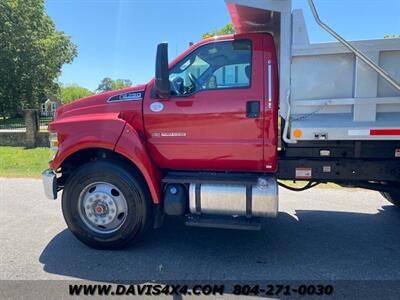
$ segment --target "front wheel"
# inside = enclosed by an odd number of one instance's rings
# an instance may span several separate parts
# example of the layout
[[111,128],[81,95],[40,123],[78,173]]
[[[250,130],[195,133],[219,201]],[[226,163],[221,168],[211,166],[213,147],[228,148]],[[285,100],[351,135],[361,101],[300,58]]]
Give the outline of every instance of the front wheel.
[[390,192],[392,193],[385,192],[381,192],[381,193],[387,200],[393,204],[398,207],[400,207],[400,191],[398,192]]
[[151,198],[146,185],[138,174],[132,174],[116,162],[106,161],[98,161],[85,164],[77,169],[67,182],[62,195],[62,208],[64,217],[68,227],[79,240],[91,247],[99,249],[119,249],[138,240],[147,230],[150,226],[152,218]]

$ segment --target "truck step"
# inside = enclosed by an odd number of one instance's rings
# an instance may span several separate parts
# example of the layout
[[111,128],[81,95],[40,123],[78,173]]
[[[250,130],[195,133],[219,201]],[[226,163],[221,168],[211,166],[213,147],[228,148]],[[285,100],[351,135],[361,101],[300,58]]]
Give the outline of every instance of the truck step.
[[162,180],[163,183],[183,183],[203,184],[207,183],[216,184],[234,184],[249,185],[253,185],[257,184],[257,181],[261,174],[243,173],[233,173],[211,172],[169,172]]
[[261,223],[260,218],[256,218],[238,217],[223,216],[217,215],[219,216],[201,215],[200,216],[194,215],[189,215],[185,223],[186,226],[198,227],[211,228],[230,229],[243,230],[248,230],[257,231],[261,229]]

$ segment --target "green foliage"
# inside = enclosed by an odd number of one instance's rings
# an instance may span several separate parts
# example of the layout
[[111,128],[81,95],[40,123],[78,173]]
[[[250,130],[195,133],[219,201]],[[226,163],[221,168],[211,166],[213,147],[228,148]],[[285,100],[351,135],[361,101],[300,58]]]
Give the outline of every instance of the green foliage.
[[61,85],[60,88],[60,96],[62,104],[66,104],[78,99],[89,96],[94,94],[93,92],[87,89],[76,84],[73,84],[69,85]]
[[15,113],[22,107],[29,108],[37,108],[40,101],[50,94],[56,94],[58,87],[55,80],[59,75],[62,66],[66,63],[71,63],[77,53],[76,45],[71,42],[70,38],[61,31],[57,31],[53,22],[45,12],[44,5],[44,0],[0,0],[0,115],[5,117]]
[[96,91],[97,92],[99,93],[113,90],[113,80],[111,78],[105,77],[100,83]]
[[396,38],[400,38],[400,35],[392,34],[387,34],[389,35],[385,35],[384,38],[387,39]]
[[108,91],[121,89],[127,87],[132,86],[132,81],[128,79],[120,79],[114,80],[110,78],[107,77],[103,79],[96,90],[96,92],[100,93]]
[[202,35],[203,39],[209,38],[211,37],[224,35],[233,34],[235,33],[235,30],[232,24],[230,23],[217,30],[215,30],[211,32],[207,32]]
[[127,79],[118,79],[114,81],[112,87],[113,90],[121,89],[127,87],[132,86],[132,81]]

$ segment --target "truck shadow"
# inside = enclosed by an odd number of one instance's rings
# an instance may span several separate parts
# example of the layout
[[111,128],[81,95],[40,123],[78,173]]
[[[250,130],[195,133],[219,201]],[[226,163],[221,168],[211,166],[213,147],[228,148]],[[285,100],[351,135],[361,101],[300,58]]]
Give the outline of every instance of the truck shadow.
[[119,251],[100,251],[89,248],[78,242],[68,230],[62,231],[50,241],[39,258],[46,272],[88,280],[107,282],[127,281],[144,282],[154,281],[159,282],[174,280],[269,280],[355,279],[400,279],[400,241],[399,237],[400,219],[400,210],[392,206],[383,206],[377,214],[368,214],[328,211],[316,211],[296,210],[296,218],[286,213],[280,213],[277,219],[267,219],[261,232],[252,232],[184,227],[182,219],[166,219],[164,226],[148,235],[144,241],[134,247]]

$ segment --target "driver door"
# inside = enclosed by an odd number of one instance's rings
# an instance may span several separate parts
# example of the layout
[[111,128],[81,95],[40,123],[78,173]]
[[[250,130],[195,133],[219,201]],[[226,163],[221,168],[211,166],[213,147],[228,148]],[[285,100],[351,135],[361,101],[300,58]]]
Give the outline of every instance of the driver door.
[[148,149],[156,164],[161,168],[180,170],[241,171],[263,171],[263,141],[264,137],[263,110],[263,97],[264,91],[262,63],[263,62],[262,35],[251,34],[244,37],[236,35],[234,39],[213,41],[200,45],[170,68],[171,97],[167,99],[153,99],[150,92],[146,93],[143,110]]

